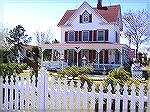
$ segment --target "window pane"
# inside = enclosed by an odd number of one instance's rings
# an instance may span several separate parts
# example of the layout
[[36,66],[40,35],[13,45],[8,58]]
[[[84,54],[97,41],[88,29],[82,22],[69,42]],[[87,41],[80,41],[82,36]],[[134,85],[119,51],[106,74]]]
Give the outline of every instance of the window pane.
[[89,22],[89,14],[86,10],[83,14],[83,22]]
[[88,32],[83,32],[83,41],[88,41]]
[[69,32],[69,41],[74,41],[74,32]]
[[103,41],[104,38],[102,37],[104,37],[103,32],[104,31],[98,31],[98,41]]

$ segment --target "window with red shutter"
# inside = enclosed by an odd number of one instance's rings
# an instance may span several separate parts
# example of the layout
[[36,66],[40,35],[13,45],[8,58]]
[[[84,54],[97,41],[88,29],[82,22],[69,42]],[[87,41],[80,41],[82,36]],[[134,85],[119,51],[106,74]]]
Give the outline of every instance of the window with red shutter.
[[105,30],[105,41],[108,41],[108,30]]

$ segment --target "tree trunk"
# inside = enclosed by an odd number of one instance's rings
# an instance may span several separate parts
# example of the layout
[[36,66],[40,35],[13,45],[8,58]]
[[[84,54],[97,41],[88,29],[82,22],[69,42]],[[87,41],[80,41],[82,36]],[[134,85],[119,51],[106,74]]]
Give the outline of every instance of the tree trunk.
[[138,50],[139,48],[137,44],[136,49],[136,59],[138,59]]

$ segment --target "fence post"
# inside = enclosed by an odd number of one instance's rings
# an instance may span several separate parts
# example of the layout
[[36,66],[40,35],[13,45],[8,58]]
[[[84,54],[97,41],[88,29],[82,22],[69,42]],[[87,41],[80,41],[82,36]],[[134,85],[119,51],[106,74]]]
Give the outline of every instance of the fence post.
[[147,99],[147,112],[150,112],[150,84],[149,82],[148,86]]
[[0,76],[0,111],[2,111],[3,107],[3,78],[4,77]]

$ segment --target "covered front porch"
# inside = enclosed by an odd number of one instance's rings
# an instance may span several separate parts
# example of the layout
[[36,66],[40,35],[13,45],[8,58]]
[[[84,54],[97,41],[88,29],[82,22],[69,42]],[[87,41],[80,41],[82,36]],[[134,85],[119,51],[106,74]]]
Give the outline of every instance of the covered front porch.
[[[122,65],[127,62],[128,62],[128,46],[120,44],[102,43],[75,43],[77,44],[69,43],[59,43],[55,44],[45,44],[41,45],[41,46],[43,53],[47,50],[49,51],[48,56],[48,58],[43,55],[42,59],[44,64],[45,62],[50,64],[51,68],[60,68],[63,66],[92,66],[97,70],[110,69],[116,68]],[[62,62],[61,57],[63,57],[63,64],[62,66]]]

